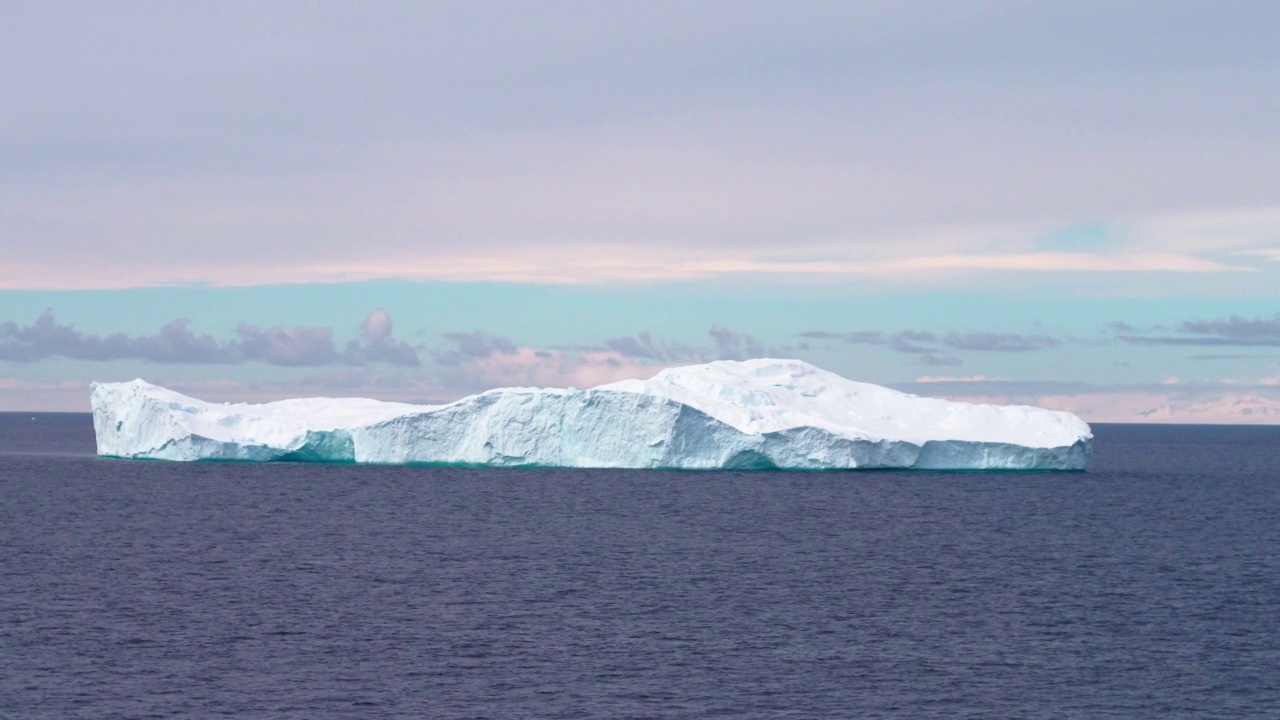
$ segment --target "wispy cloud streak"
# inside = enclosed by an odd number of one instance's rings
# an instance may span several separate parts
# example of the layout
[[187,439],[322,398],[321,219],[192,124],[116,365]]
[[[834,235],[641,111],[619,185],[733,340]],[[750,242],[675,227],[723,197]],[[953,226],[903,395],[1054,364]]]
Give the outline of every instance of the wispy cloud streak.
[[960,366],[963,361],[952,352],[990,352],[1021,353],[1045,350],[1059,347],[1063,342],[1047,335],[1031,335],[1014,333],[978,332],[953,332],[938,334],[933,332],[907,329],[894,333],[870,331],[837,332],[812,330],[800,333],[801,337],[819,340],[834,340],[856,345],[882,346],[896,352],[915,356],[920,364],[932,366]]
[[[1280,312],[1270,317],[1244,318],[1234,315],[1223,319],[1182,321],[1174,327],[1179,334],[1139,334],[1131,332],[1117,335],[1116,339],[1125,343],[1148,346],[1227,346],[1250,347],[1280,347]],[[1124,325],[1111,327],[1133,330],[1132,326]]]

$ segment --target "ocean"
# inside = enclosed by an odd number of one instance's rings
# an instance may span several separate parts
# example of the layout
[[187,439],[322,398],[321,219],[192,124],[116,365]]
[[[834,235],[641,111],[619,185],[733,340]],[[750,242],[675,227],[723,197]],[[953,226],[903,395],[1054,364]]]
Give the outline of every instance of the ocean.
[[4,718],[931,718],[1280,718],[1280,427],[1096,425],[1094,461],[1085,473],[717,472],[462,469],[333,465],[133,462],[96,458],[89,415],[0,414],[0,715]]

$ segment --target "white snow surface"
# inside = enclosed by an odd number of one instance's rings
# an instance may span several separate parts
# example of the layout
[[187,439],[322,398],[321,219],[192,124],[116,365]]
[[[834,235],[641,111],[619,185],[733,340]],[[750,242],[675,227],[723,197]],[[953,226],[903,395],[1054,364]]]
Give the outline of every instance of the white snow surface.
[[111,457],[174,460],[299,460],[366,463],[501,466],[702,469],[807,469],[900,468],[929,469],[1084,470],[1090,454],[1092,435],[1088,425],[1072,414],[1025,406],[976,405],[915,396],[871,384],[852,381],[798,360],[759,359],[743,361],[721,361],[664,370],[649,380],[627,380],[584,390],[521,388],[495,389],[444,405],[417,405],[361,399],[310,398],[259,404],[210,404],[143,381],[93,384],[91,393],[98,454]]

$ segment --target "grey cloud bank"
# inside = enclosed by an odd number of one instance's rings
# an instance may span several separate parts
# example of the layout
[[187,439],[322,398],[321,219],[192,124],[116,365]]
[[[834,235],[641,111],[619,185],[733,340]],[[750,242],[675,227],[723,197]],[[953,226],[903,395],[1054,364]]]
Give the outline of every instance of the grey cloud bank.
[[[71,325],[59,323],[52,311],[46,311],[28,326],[12,321],[0,322],[0,362],[29,363],[52,358],[94,362],[128,360],[164,364],[223,365],[258,363],[284,367],[364,366],[385,365],[412,368],[423,366],[416,348],[392,337],[392,320],[385,310],[375,309],[360,324],[361,339],[337,345],[330,327],[284,326],[263,327],[246,321],[236,325],[233,339],[221,340],[209,334],[195,334],[188,319],[177,319],[166,324],[153,336],[132,336],[121,332],[102,335],[81,332]],[[647,332],[610,339],[600,346],[572,348],[576,354],[611,352],[625,358],[652,361],[656,369],[663,364],[699,362],[714,359],[747,359],[794,349],[767,347],[751,336],[714,325],[706,332],[713,346],[710,350],[657,341]],[[444,347],[424,352],[440,368],[461,368],[485,359],[530,353],[537,358],[563,357],[564,349],[523,347],[506,337],[480,331],[443,333]]]
[[507,338],[478,331],[468,333],[450,332],[444,334],[444,338],[452,347],[432,354],[438,364],[448,367],[460,366],[471,360],[490,357],[495,354],[514,355],[518,350],[517,344]]
[[800,337],[819,340],[833,340],[855,345],[869,345],[884,346],[895,352],[917,356],[919,364],[934,366],[958,366],[963,364],[962,360],[946,351],[960,351],[1022,353],[1056,348],[1062,345],[1062,341],[1046,335],[1031,335],[982,331],[972,332],[951,332],[940,334],[928,331],[907,330],[891,333],[868,331],[836,332],[819,330],[799,332]]
[[1180,334],[1176,335],[1162,334],[1130,334],[1137,329],[1125,323],[1113,325],[1113,329],[1126,331],[1116,337],[1122,342],[1139,345],[1269,347],[1280,347],[1280,312],[1273,316],[1248,319],[1236,316],[1221,319],[1184,321],[1177,324],[1175,328]]
[[364,340],[350,340],[342,349],[335,345],[332,328],[278,326],[265,328],[244,322],[236,327],[236,339],[221,341],[210,335],[193,333],[188,320],[178,319],[164,325],[155,336],[133,337],[119,332],[104,336],[79,332],[73,326],[59,324],[52,312],[43,313],[31,325],[20,325],[12,321],[0,322],[0,361],[28,363],[51,358],[92,361],[135,360],[153,363],[178,364],[234,364],[257,362],[281,366],[367,365],[380,363],[409,367],[421,365],[413,347],[391,337],[390,317],[383,311],[373,311],[363,324]]
[[[84,382],[49,382],[36,372],[42,359],[65,358],[84,363],[135,361],[129,369],[113,368],[107,374],[148,375],[142,364],[169,366],[159,373],[181,378],[202,374],[194,367],[246,366],[237,371],[204,370],[205,379],[176,383],[222,400],[269,399],[333,393],[437,403],[498,386],[585,387],[630,377],[648,377],[664,366],[689,364],[749,352],[805,357],[834,351],[851,367],[867,367],[868,352],[909,358],[917,368],[935,368],[914,383],[895,383],[898,388],[921,394],[982,402],[1033,404],[1078,412],[1095,421],[1260,422],[1280,416],[1280,378],[1257,373],[1234,379],[1180,381],[1163,373],[1164,382],[1086,382],[992,378],[1000,369],[1037,351],[1062,347],[1090,355],[1108,346],[1113,353],[1134,344],[1100,337],[1098,342],[1042,335],[976,331],[808,331],[800,334],[815,344],[776,347],[746,333],[713,324],[694,345],[670,342],[649,331],[583,346],[548,346],[481,331],[441,333],[433,344],[415,348],[395,339],[390,314],[374,310],[359,326],[359,339],[340,344],[329,327],[240,323],[227,339],[197,332],[184,320],[171,321],[153,334],[85,333],[45,312],[32,323],[0,322],[0,358],[18,377],[0,377],[0,408],[48,397],[46,408],[82,409]],[[1197,330],[1254,343],[1267,341],[1274,317],[1238,317],[1172,322],[1164,332]],[[85,379],[102,379],[90,365],[69,365]],[[959,377],[946,375],[946,369],[968,364],[981,368]],[[1114,323],[1108,329],[1137,328],[1137,324]],[[1014,377],[1028,377],[1026,369],[1014,371]],[[1229,364],[1233,356],[1211,358]]]

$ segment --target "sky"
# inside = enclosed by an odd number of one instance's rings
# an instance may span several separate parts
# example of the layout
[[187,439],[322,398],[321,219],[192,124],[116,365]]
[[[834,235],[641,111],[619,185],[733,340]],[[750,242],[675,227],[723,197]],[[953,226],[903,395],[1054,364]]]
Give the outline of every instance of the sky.
[[0,411],[88,411],[88,383],[143,377],[204,399],[261,401],[309,394],[439,402],[503,385],[586,386],[694,362],[762,356],[798,357],[845,376],[925,395],[1068,409],[1093,422],[1280,422],[1280,76],[1280,5],[1266,2],[677,2],[129,2],[0,2]]

